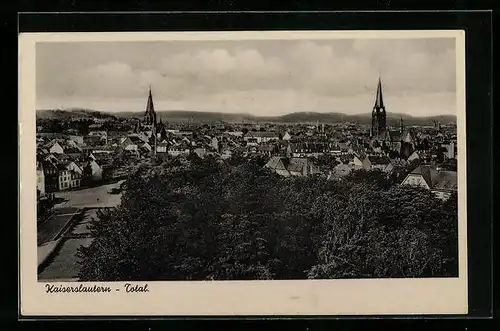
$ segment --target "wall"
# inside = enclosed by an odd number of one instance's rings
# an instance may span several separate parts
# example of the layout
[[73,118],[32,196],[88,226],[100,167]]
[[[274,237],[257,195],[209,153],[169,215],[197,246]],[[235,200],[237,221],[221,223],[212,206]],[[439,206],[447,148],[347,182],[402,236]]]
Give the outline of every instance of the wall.
[[102,169],[96,162],[92,161],[91,163],[92,173],[92,180],[97,181],[103,180],[102,179]]
[[43,171],[39,170],[37,170],[37,188],[40,192],[40,194],[42,197],[45,193],[45,177]]
[[451,195],[451,193],[449,192],[437,191],[433,191],[433,192],[436,196],[439,199],[443,200],[447,200]]

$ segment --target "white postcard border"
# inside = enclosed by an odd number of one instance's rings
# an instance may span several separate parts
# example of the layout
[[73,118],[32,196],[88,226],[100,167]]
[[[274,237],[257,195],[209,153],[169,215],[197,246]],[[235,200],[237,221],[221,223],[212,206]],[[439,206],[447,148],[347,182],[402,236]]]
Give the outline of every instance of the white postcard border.
[[[110,316],[139,315],[180,316],[206,315],[382,315],[431,314],[464,314],[468,313],[467,264],[466,157],[465,120],[465,32],[461,30],[413,30],[409,31],[293,31],[181,32],[71,33],[41,33],[19,34],[19,98],[20,198],[20,298],[21,314],[25,316]],[[35,44],[39,42],[128,41],[298,39],[359,39],[386,38],[397,39],[420,38],[456,38],[457,88],[457,116],[459,212],[459,278],[328,280],[252,281],[216,281],[206,282],[190,281],[148,282],[149,293],[126,293],[122,290],[124,282],[98,283],[83,283],[87,286],[109,286],[113,289],[111,293],[46,293],[46,284],[79,286],[81,283],[45,283],[37,281],[36,191],[36,145],[35,137],[36,131]]]

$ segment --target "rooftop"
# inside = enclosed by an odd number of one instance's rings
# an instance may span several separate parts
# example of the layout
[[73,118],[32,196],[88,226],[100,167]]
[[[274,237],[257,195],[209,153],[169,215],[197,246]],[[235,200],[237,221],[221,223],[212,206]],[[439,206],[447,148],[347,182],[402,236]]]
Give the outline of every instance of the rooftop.
[[420,165],[414,169],[410,174],[421,175],[427,183],[431,189],[457,191],[457,172],[453,171],[445,170],[441,170],[438,168],[428,165]]

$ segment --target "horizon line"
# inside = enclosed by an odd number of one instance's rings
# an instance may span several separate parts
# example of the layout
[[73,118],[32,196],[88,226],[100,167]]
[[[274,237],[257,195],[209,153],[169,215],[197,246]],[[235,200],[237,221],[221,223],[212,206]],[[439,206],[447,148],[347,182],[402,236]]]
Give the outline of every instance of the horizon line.
[[[294,114],[305,114],[309,113],[314,114],[323,114],[327,115],[336,114],[340,115],[349,116],[371,115],[371,112],[367,112],[351,114],[340,112],[330,111],[332,112],[304,111],[295,111],[280,115],[253,115],[250,113],[227,112],[213,111],[191,110],[183,110],[179,109],[175,110],[155,110],[156,113],[163,112],[185,112],[204,113],[208,113],[226,115],[232,115],[249,116],[257,118],[274,118],[281,117]],[[63,111],[68,112],[79,111],[96,112],[101,113],[112,116],[117,116],[111,111],[99,110],[80,107],[72,107],[67,109],[55,108],[44,108],[36,109],[36,111]],[[441,116],[452,116],[456,118],[458,116],[455,114],[445,114],[441,113],[433,115],[415,116],[408,114],[404,113],[392,112],[393,114],[401,116],[402,115],[413,118],[425,118]],[[128,113],[133,114],[138,113],[136,114],[145,112],[141,110],[133,111],[135,110],[126,110],[122,111],[116,111],[116,114],[123,113]],[[391,113],[387,113],[387,115],[391,114]]]

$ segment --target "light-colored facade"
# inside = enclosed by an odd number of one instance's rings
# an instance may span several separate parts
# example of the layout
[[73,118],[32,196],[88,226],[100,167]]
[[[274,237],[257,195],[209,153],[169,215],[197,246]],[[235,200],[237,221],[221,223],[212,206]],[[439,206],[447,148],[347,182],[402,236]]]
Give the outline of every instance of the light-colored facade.
[[45,177],[43,168],[41,163],[38,163],[37,166],[36,175],[37,173],[37,189],[41,197],[45,195]]
[[441,170],[437,168],[426,165],[421,165],[416,168],[409,174],[406,177],[401,184],[419,187],[430,190],[434,193],[437,198],[444,200],[448,199],[452,194],[457,192],[457,173],[454,171]]
[[256,132],[250,131],[252,132],[248,132],[244,137],[244,140],[248,142],[255,142],[258,144],[265,143],[276,140],[279,140],[279,135],[276,133],[272,132],[268,132],[254,131]]
[[412,174],[410,173],[403,181],[401,184],[404,185],[408,185],[420,187],[427,189],[430,189],[429,185],[427,183],[421,174]]
[[62,169],[59,170],[58,177],[58,182],[59,190],[66,190],[81,187],[82,171],[74,162],[72,162]]
[[57,142],[56,142],[50,147],[49,152],[51,153],[60,154],[64,154],[64,150],[61,145]]
[[101,167],[93,160],[91,161],[90,162],[90,166],[92,171],[91,178],[94,181],[98,181],[102,180],[102,173],[103,171]]
[[168,148],[168,155],[175,157],[178,156],[182,155],[186,155],[186,156],[190,154],[190,152],[189,148],[187,148],[171,146],[172,147]]

